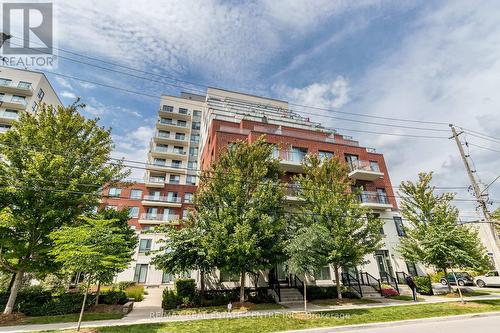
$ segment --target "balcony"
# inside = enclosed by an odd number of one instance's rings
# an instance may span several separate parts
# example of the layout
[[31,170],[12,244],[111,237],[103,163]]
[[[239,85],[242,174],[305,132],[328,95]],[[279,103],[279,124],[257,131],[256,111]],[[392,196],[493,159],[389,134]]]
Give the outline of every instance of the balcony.
[[5,122],[9,123],[15,120],[17,121],[19,118],[19,114],[17,113],[4,111],[0,111],[0,119],[1,119]]
[[348,176],[353,179],[367,181],[373,181],[383,177],[384,173],[380,171],[378,164],[373,162],[362,160],[355,161],[350,161],[349,166],[351,171]]
[[153,146],[151,150],[151,155],[157,157],[167,157],[177,159],[187,159],[187,153],[185,150],[177,149],[172,149],[167,147],[157,146]]
[[183,108],[179,108],[175,111],[173,108],[169,110],[167,109],[160,109],[159,112],[160,116],[163,116],[175,118],[189,120],[191,119],[191,112],[188,110]]
[[138,222],[141,224],[171,224],[175,225],[179,223],[179,215],[175,215],[169,214],[166,215],[162,214],[156,214],[144,213],[140,215],[140,218]]
[[149,176],[151,177],[147,178],[146,177],[145,184],[147,187],[152,187],[163,188],[165,184],[165,178],[161,177]]
[[17,98],[13,96],[11,97],[3,96],[1,97],[0,98],[0,106],[7,109],[24,110],[25,110],[27,106],[27,102],[26,99],[22,98]]
[[278,152],[277,150],[273,153],[273,157],[280,158],[280,164],[282,168],[286,171],[290,172],[299,173],[303,171],[302,163],[304,159],[307,154],[306,152],[284,150]]
[[172,173],[181,174],[185,174],[187,173],[186,166],[183,164],[164,163],[152,162],[154,163],[147,164],[146,167],[147,170],[160,171],[168,172]]
[[28,96],[32,96],[33,94],[33,89],[31,84],[16,83],[5,81],[0,81],[0,92],[18,95]]
[[391,209],[392,205],[389,201],[387,195],[375,192],[364,191],[359,194],[358,198],[361,204],[361,206],[366,207],[372,209],[377,209],[382,210]]
[[179,136],[169,133],[164,133],[157,131],[154,137],[153,138],[156,143],[165,144],[174,144],[187,145],[188,143],[188,136],[186,135],[182,138],[183,137]]
[[190,127],[188,122],[180,122],[171,120],[167,120],[162,118],[163,119],[158,120],[157,124],[157,128],[160,129],[170,130],[177,131],[188,132],[190,131]]
[[173,207],[181,207],[182,203],[182,201],[181,197],[165,196],[157,196],[145,195],[142,201],[142,204],[146,206],[152,206]]

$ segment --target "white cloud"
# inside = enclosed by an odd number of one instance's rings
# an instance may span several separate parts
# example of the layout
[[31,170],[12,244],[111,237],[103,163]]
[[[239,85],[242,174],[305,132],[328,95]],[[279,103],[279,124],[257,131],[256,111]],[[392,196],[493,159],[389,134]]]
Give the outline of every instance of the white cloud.
[[323,108],[329,108],[338,109],[345,105],[349,100],[349,83],[344,77],[338,76],[335,80],[324,83],[314,83],[302,88],[293,88],[281,85],[273,88],[282,98],[297,104],[312,106]]
[[62,91],[60,94],[60,96],[65,97],[63,98],[76,99],[77,97],[73,92],[69,91]]
[[55,79],[59,84],[60,85],[64,88],[71,90],[73,90],[73,88],[69,81],[61,77],[58,77],[58,75]]
[[79,82],[79,84],[82,88],[87,89],[94,89],[96,86],[94,84],[85,82]]

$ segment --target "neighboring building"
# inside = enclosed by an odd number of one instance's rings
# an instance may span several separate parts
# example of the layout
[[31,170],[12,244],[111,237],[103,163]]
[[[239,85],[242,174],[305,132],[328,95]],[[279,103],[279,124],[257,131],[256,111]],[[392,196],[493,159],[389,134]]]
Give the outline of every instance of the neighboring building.
[[62,106],[61,102],[45,75],[40,72],[33,71],[0,66],[0,133],[7,131],[10,127],[13,120],[17,120],[21,112],[36,112],[42,102],[54,106]]
[[[402,220],[399,214],[390,179],[383,155],[363,146],[351,138],[343,136],[289,110],[288,102],[213,88],[208,88],[206,96],[182,93],[180,97],[162,96],[158,120],[150,148],[144,184],[136,185],[134,198],[130,198],[130,189],[110,189],[103,195],[121,197],[105,199],[106,205],[131,208],[131,226],[139,232],[140,244],[136,254],[135,261],[129,269],[118,276],[118,280],[132,280],[149,285],[159,285],[172,283],[173,277],[158,271],[150,265],[150,257],[144,253],[162,246],[156,242],[161,236],[145,232],[153,225],[171,223],[189,212],[189,202],[197,186],[196,170],[208,168],[228,145],[237,140],[252,142],[262,135],[266,135],[267,141],[275,146],[274,157],[279,157],[285,174],[284,180],[290,180],[293,175],[302,172],[301,162],[307,153],[318,154],[326,158],[336,155],[347,162],[351,171],[349,175],[355,182],[355,187],[363,189],[359,199],[363,205],[369,208],[385,222],[381,232],[384,236],[384,245],[373,254],[367,257],[368,264],[354,268],[359,272],[367,272],[376,277],[396,276],[397,271],[413,274],[422,273],[415,265],[405,262],[398,254],[395,248],[404,232]],[[215,271],[211,287],[233,287],[237,285],[238,277]],[[333,269],[326,267],[315,276],[315,284],[333,284]],[[300,204],[294,195],[292,187],[287,195],[288,205]],[[279,277],[285,278],[284,266],[275,267]],[[198,272],[188,272],[184,275],[198,279]]]

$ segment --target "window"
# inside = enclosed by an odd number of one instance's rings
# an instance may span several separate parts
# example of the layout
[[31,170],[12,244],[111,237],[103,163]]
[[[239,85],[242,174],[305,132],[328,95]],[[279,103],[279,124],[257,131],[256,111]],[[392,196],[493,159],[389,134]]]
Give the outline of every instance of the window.
[[173,112],[173,106],[165,105],[164,104],[162,110],[165,112]]
[[186,178],[186,184],[191,185],[196,185],[196,176],[190,175],[189,174]]
[[378,200],[378,202],[382,204],[389,204],[389,203],[386,192],[384,188],[378,188],[376,189]]
[[155,165],[164,166],[166,165],[166,159],[158,158],[154,158],[153,160],[153,164]]
[[347,154],[345,155],[345,159],[348,164],[351,171],[358,167],[358,161],[359,159],[357,155],[353,155]]
[[142,197],[142,190],[136,189],[132,189],[130,193],[130,199],[141,199]]
[[331,280],[331,277],[330,270],[329,266],[325,266],[321,268],[321,269],[314,273],[314,276],[315,280]]
[[11,84],[12,80],[3,78],[0,78],[0,85],[5,86],[9,86]]
[[120,197],[122,188],[111,187],[109,190],[108,196],[111,197]]
[[418,276],[418,274],[415,263],[410,262],[406,262],[407,270],[408,270],[408,274],[412,276]]
[[319,151],[318,156],[319,154],[319,158],[323,160],[324,159],[330,159],[332,158],[334,154],[332,152],[324,151]]
[[188,161],[188,169],[195,170],[197,169],[197,161]]
[[146,281],[148,269],[148,264],[137,264],[135,270],[134,278],[134,282],[139,283],[145,283]]
[[377,161],[370,161],[370,170],[373,171],[378,172],[380,171],[379,166]]
[[4,93],[0,93],[0,101],[3,101],[5,96],[5,94]]
[[139,214],[139,207],[135,206],[132,206],[128,208],[129,210],[129,218],[138,218]]
[[44,98],[45,94],[45,92],[41,89],[40,89],[37,95],[38,99],[41,100]]
[[160,120],[160,123],[167,124],[173,124],[173,120],[170,118],[163,118],[163,116]]
[[160,191],[152,190],[153,191],[149,191],[149,196],[154,200],[159,200],[160,196]]
[[195,110],[193,112],[193,117],[201,117],[201,111]]
[[171,168],[181,168],[182,166],[182,161],[176,160],[172,160],[171,166],[173,167]]
[[195,142],[196,143],[200,141],[200,134],[191,134],[190,142],[191,140],[191,142]]
[[18,88],[25,89],[30,89],[31,85],[31,83],[30,82],[20,81],[18,84]]
[[184,195],[184,202],[187,203],[192,203],[193,199],[193,193],[187,192]]
[[147,216],[152,218],[156,218],[156,217],[158,213],[158,208],[154,207],[148,207],[147,209],[146,207],[146,212]]
[[35,112],[33,113],[37,112],[39,106],[37,102],[35,102],[37,101],[33,102],[32,108],[32,112]]
[[197,147],[190,147],[189,150],[189,155],[192,156],[198,156],[198,154],[199,148]]
[[292,153],[291,160],[295,162],[302,162],[307,153],[307,149],[305,148],[293,147],[292,149]]
[[142,239],[140,240],[139,249],[139,253],[145,253],[150,251],[151,249],[152,239]]
[[174,146],[173,151],[174,153],[179,154],[184,154],[184,148],[181,146]]
[[228,271],[221,270],[220,273],[220,282],[239,282],[240,280],[240,275],[236,273],[226,272]]
[[185,140],[185,134],[183,133],[176,133],[175,135],[175,139],[178,140]]
[[188,114],[188,109],[184,108],[179,108],[179,113],[182,114]]
[[180,182],[180,176],[178,175],[170,175],[169,179],[169,183],[172,184],[179,184]]
[[158,137],[163,138],[169,138],[170,134],[170,132],[169,131],[165,131],[159,130],[158,133]]
[[188,271],[184,271],[177,275],[177,278],[180,279],[186,279],[191,278],[191,273]]
[[395,216],[393,217],[395,224],[398,236],[402,237],[406,235],[405,234],[404,227],[402,222],[402,218],[398,216]]
[[177,126],[184,127],[188,126],[187,125],[187,122],[183,120],[177,120]]
[[7,109],[3,112],[3,114],[2,116],[9,119],[18,119],[19,115],[17,110],[13,110]]
[[165,271],[163,271],[162,282],[164,284],[173,282],[173,276],[172,274]]
[[195,130],[200,130],[200,122],[192,122],[192,129]]
[[179,201],[178,192],[173,192],[171,191],[167,193],[167,200],[170,202],[177,202]]

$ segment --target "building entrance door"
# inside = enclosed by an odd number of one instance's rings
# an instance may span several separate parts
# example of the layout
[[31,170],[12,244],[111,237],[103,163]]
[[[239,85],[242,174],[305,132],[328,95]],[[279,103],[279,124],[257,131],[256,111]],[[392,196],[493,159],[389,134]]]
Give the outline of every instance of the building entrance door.
[[380,250],[375,252],[375,259],[377,263],[378,268],[381,280],[386,282],[389,280],[388,279],[387,275],[394,276],[393,270],[389,254],[387,250]]

